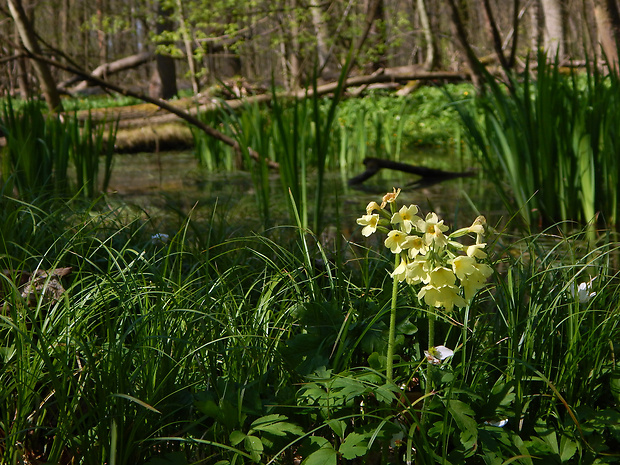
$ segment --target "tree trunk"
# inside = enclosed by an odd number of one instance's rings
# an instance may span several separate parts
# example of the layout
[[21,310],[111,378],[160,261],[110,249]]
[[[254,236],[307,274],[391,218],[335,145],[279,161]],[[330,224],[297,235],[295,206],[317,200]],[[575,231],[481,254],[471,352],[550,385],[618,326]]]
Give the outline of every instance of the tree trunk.
[[334,71],[330,65],[330,54],[328,46],[328,28],[327,24],[324,20],[321,5],[318,0],[309,0],[312,22],[316,38],[316,42],[318,63],[319,75],[323,75],[327,78],[333,77]]
[[541,0],[542,9],[544,17],[544,35],[543,33],[544,48],[550,58],[558,58],[560,61],[564,56],[564,26],[563,22],[561,4],[559,0]]
[[[30,54],[41,55],[41,50],[37,41],[35,33],[30,22],[27,17],[20,0],[8,0],[9,9],[16,26],[23,45]],[[49,109],[54,112],[62,111],[62,105],[59,93],[57,90],[55,81],[47,64],[33,59],[32,64],[34,69]]]
[[491,38],[494,49],[499,62],[506,77],[510,67],[503,51],[501,37],[496,23],[493,14],[489,0],[483,0],[483,5],[485,25],[487,29],[488,33]]
[[423,34],[426,42],[426,55],[424,65],[424,69],[428,71],[432,70],[435,64],[436,55],[435,52],[435,43],[431,29],[430,22],[426,6],[425,0],[417,0],[417,9]]
[[516,52],[517,50],[519,35],[520,4],[519,0],[514,0],[513,16],[512,43],[511,51],[508,59],[508,63],[511,68],[515,65]]
[[[27,62],[25,58],[21,57],[16,60],[16,75],[17,83],[19,90],[21,99],[28,100],[31,96],[30,86],[28,81]],[[16,26],[14,31],[15,35],[15,43],[20,43],[19,34]]]
[[619,69],[618,63],[619,59],[618,54],[618,46],[620,43],[620,13],[614,0],[594,0],[594,13],[598,34],[599,41],[606,58],[611,71],[618,73]]
[[[135,68],[153,59],[153,53],[149,52],[144,52],[122,58],[109,63],[104,63],[100,65],[92,71],[91,75],[99,78],[106,79],[110,75],[129,69]],[[79,76],[75,76],[60,83],[58,87],[62,89],[80,81]],[[84,89],[91,84],[87,81],[83,81],[70,91],[76,91]]]
[[[156,55],[156,69],[149,86],[149,93],[152,98],[160,98],[166,100],[171,98],[177,95],[176,70],[175,60],[169,55],[158,53]],[[164,9],[160,1],[158,4],[158,18],[156,27],[156,31],[158,35],[172,29],[173,25],[170,19],[170,9]],[[160,42],[160,45],[168,45],[164,42]]]
[[458,8],[454,0],[447,0],[450,14],[451,24],[455,38],[459,41],[460,45],[464,52],[466,61],[471,71],[473,84],[478,88],[484,80],[483,75],[483,67],[469,43],[463,22],[461,20]]
[[193,51],[192,43],[192,39],[189,28],[185,18],[185,14],[183,8],[182,0],[177,0],[178,16],[186,55],[188,63],[191,84],[194,94],[197,94],[199,90],[198,83],[196,76],[196,68]]
[[[388,42],[385,27],[385,9],[384,0],[369,0],[367,10],[367,21],[370,21],[369,37],[370,46],[377,46],[381,47]],[[375,71],[384,68],[388,66],[387,58],[384,51],[384,54],[372,53],[376,57],[371,65],[370,71]]]
[[543,16],[542,11],[541,0],[534,0],[529,9],[529,13],[531,25],[530,34],[530,48],[535,51],[542,47],[543,29],[544,31]]

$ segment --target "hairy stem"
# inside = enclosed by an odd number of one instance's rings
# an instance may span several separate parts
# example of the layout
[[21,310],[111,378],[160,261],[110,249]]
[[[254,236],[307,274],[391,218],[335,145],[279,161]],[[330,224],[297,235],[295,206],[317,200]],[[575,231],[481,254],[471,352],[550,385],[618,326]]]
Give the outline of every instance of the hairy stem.
[[[393,276],[393,285],[391,302],[390,319],[387,354],[386,378],[389,383],[393,380],[393,366],[394,350],[395,338],[396,316],[396,312],[398,292],[398,280],[396,275]],[[400,265],[400,254],[395,254],[394,270]]]

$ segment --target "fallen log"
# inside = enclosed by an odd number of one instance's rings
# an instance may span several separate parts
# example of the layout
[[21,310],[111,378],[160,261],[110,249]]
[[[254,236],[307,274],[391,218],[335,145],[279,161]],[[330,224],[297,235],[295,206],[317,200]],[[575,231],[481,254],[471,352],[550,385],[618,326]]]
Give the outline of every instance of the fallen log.
[[[25,51],[24,56],[47,63],[51,65],[75,74],[101,87],[109,89],[122,95],[133,97],[141,100],[173,114],[199,129],[209,136],[214,138],[232,147],[237,151],[241,152],[241,147],[238,141],[227,135],[220,132],[206,124],[193,115],[182,109],[171,104],[166,101],[141,94],[105,81],[81,70],[54,61],[43,56],[30,53],[31,52]],[[248,147],[248,153],[251,158],[265,163],[271,168],[278,169],[280,164],[262,156],[252,149]]]
[[473,176],[475,171],[457,172],[452,172],[436,169],[412,165],[400,162],[377,158],[369,157],[362,160],[367,169],[362,173],[352,178],[348,182],[349,185],[359,185],[376,174],[382,169],[390,169],[408,173],[420,176],[422,179],[413,183],[412,187],[417,188],[426,187],[450,179]]
[[[108,76],[125,70],[137,67],[147,62],[153,58],[153,53],[149,52],[142,52],[116,60],[112,62],[102,64],[95,68],[90,74],[95,77],[104,79]],[[63,90],[67,90],[68,93],[74,93],[84,89],[90,86],[90,82],[77,75],[76,75],[58,84],[59,89]],[[78,83],[74,88],[68,90],[68,86]]]

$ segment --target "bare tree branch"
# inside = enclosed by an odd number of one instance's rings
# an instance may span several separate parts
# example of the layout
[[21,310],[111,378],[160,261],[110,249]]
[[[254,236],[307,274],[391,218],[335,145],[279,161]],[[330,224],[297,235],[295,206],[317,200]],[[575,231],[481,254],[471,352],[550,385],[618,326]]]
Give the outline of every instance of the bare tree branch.
[[[39,55],[26,52],[24,55],[30,58],[64,70],[77,75],[84,79],[102,87],[106,88],[125,96],[133,97],[154,105],[177,116],[203,131],[207,135],[228,145],[240,152],[241,148],[238,142],[232,138],[207,125],[186,111],[175,106],[163,100],[150,97],[110,83],[85,72],[63,64]],[[262,157],[255,151],[249,147],[249,155],[254,159],[258,161],[264,159],[271,168],[280,168],[277,163]]]

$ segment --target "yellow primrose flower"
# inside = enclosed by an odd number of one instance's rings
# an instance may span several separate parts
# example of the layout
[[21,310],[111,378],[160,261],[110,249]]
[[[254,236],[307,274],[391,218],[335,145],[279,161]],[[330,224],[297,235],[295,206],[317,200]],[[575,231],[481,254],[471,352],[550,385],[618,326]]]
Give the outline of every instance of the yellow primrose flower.
[[382,209],[387,203],[391,203],[395,201],[401,191],[401,188],[395,189],[397,188],[393,188],[393,192],[392,193],[388,193],[383,197],[381,207]]
[[407,283],[411,285],[416,284],[423,282],[428,282],[428,269],[429,263],[424,259],[419,256],[413,261],[407,263],[406,268],[406,277]]
[[478,290],[484,287],[488,278],[492,273],[492,268],[485,264],[476,264],[473,266],[474,270],[472,273],[466,275],[460,280],[460,284],[464,291],[464,296],[468,301],[472,299]]
[[434,230],[433,226],[438,224],[440,231],[447,231],[448,227],[443,224],[443,220],[439,220],[437,214],[433,212],[429,212],[426,216],[424,220],[420,219],[416,225],[421,233],[432,233]]
[[391,223],[395,225],[400,224],[402,225],[402,229],[409,234],[415,222],[416,222],[422,219],[415,215],[420,211],[416,205],[410,205],[409,207],[403,206],[398,212],[393,214],[391,219]]
[[456,277],[452,270],[444,267],[437,267],[431,271],[428,276],[428,282],[425,281],[425,283],[437,288],[448,285],[454,285],[456,281]]
[[399,266],[395,268],[393,272],[389,275],[393,278],[395,278],[395,276],[399,283],[400,282],[404,281],[406,279],[407,269],[407,263],[405,260],[401,260]]
[[467,256],[458,256],[452,260],[452,269],[454,273],[460,280],[464,279],[466,275],[469,275],[476,272],[477,270],[475,267],[476,261],[473,257]]
[[479,243],[472,245],[468,246],[466,252],[469,257],[474,257],[479,259],[483,259],[487,257],[487,253],[483,251],[484,247],[485,249],[486,243]]
[[362,230],[362,234],[366,237],[370,236],[370,235],[376,231],[379,220],[379,214],[367,214],[369,215],[364,215],[356,220],[358,224],[364,226]]
[[429,245],[434,242],[440,246],[445,246],[447,243],[447,239],[443,233],[443,232],[448,230],[447,226],[443,224],[443,220],[439,220],[438,216],[433,212],[427,214],[424,220],[420,219],[416,224],[416,226],[420,232],[424,234],[424,239],[427,245]]
[[470,227],[469,226],[468,230],[470,233],[474,233],[479,235],[483,235],[485,230],[486,222],[486,218],[483,216],[478,216],[474,221]]
[[422,255],[426,255],[427,251],[427,247],[425,243],[421,237],[417,236],[408,236],[401,246],[403,250],[408,250],[408,254],[411,259],[415,258],[418,254]]
[[367,215],[371,215],[372,214],[374,210],[381,210],[382,208],[378,203],[374,201],[370,201],[366,208]]
[[393,254],[400,253],[402,250],[402,244],[406,241],[407,236],[404,232],[397,230],[392,230],[388,232],[388,236],[385,241],[385,246],[389,248]]
[[478,216],[471,226],[459,229],[450,234],[450,238],[455,238],[474,233],[476,234],[476,243],[480,243],[484,234],[485,230],[486,220],[484,216]]
[[428,245],[433,244],[437,247],[442,248],[446,247],[449,242],[447,238],[443,233],[439,225],[435,224],[433,227],[433,232],[429,234],[425,234],[425,239]]
[[418,298],[420,301],[424,300],[427,305],[434,307],[444,307],[447,311],[451,311],[455,305],[459,307],[464,307],[468,304],[463,297],[458,294],[459,288],[452,285],[448,285],[437,288],[431,285],[423,286],[418,294]]

